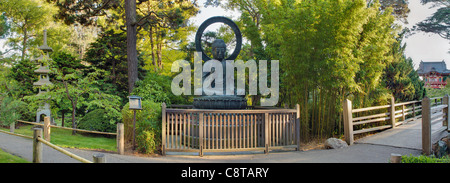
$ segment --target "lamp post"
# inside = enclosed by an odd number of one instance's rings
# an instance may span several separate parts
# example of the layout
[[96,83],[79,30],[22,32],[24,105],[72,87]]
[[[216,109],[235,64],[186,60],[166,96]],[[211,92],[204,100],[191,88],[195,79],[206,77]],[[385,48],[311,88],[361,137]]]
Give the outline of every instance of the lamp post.
[[133,150],[135,150],[135,143],[136,119],[136,110],[142,110],[141,97],[134,95],[128,97],[129,99],[129,109],[134,111],[133,130]]

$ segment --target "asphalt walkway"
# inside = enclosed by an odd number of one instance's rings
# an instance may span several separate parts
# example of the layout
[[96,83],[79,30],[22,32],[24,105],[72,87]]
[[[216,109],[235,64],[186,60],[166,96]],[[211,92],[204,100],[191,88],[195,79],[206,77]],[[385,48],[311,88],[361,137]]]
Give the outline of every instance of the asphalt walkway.
[[[105,154],[107,163],[388,163],[391,153],[406,155],[412,154],[416,156],[421,154],[420,127],[421,120],[417,120],[400,126],[396,128],[386,130],[377,134],[373,135],[357,140],[355,144],[343,149],[296,151],[283,151],[271,152],[267,154],[260,152],[233,153],[229,154],[213,155],[205,153],[203,157],[199,157],[197,153],[188,154],[172,153],[169,152],[167,156],[143,157],[128,155],[122,155],[112,152],[99,152],[95,151],[65,148],[65,149],[91,161],[94,154],[99,153]],[[25,138],[6,134],[0,132],[0,148],[6,152],[23,158],[31,162],[32,160],[32,140]],[[49,147],[44,144],[43,153],[43,163],[77,163],[79,162]],[[443,136],[447,135],[446,130],[437,136]]]

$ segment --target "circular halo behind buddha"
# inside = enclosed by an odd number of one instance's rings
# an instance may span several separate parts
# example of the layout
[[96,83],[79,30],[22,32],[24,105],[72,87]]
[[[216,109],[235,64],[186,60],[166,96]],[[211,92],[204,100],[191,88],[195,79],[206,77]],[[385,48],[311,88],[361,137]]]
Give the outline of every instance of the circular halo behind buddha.
[[[212,17],[202,23],[197,32],[195,37],[196,51],[202,52],[202,60],[206,61],[211,60],[205,53],[201,45],[201,37],[205,29],[211,24],[220,22],[226,24],[231,27],[235,34],[236,40],[236,45],[235,49],[229,57],[225,59],[226,48],[226,44],[223,40],[219,39],[214,40],[212,45],[212,49],[213,59],[220,61],[222,65],[224,75],[223,76],[225,82],[225,72],[226,74],[225,60],[232,60],[236,59],[241,49],[242,41],[242,36],[240,31],[237,25],[231,20],[225,17]],[[194,108],[201,109],[245,109],[247,105],[247,101],[244,95],[240,96],[236,95],[236,91],[234,95],[215,95],[207,96],[203,90],[203,96],[194,98],[194,103],[193,101]],[[202,77],[202,81],[208,76],[214,71],[209,72],[204,72]],[[223,88],[225,94],[226,83],[224,82]]]

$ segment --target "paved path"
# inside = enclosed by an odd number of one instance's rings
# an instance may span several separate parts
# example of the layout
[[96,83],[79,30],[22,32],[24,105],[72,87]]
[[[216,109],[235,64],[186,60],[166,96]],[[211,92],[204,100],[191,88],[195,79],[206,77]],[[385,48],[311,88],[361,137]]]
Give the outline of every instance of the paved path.
[[[422,143],[421,119],[419,119],[414,121],[406,123],[397,127],[393,129],[389,129],[377,134],[365,137],[356,141],[356,143],[360,143],[369,144],[390,146],[404,148],[408,148],[413,149],[422,150],[422,146],[421,141]],[[447,136],[447,131],[442,129],[442,122],[432,124],[432,139],[433,143],[438,141],[443,137]]]
[[[421,154],[420,130],[420,120],[419,120],[370,136],[357,140],[355,144],[347,148],[330,150],[288,151],[272,152],[267,155],[260,152],[246,153],[248,154],[238,153],[234,153],[226,155],[212,155],[205,153],[204,157],[199,157],[197,153],[180,155],[176,153],[169,154],[164,157],[160,156],[154,157],[142,157],[127,155],[120,155],[113,153],[101,152],[106,155],[106,159],[107,163],[387,163],[391,153],[395,153],[405,155],[411,154],[416,156]],[[7,134],[0,132],[0,149],[30,161],[32,160],[32,140]],[[43,155],[43,162],[48,163],[77,163],[79,162],[49,147],[44,144]],[[92,155],[99,152],[86,150],[72,149],[67,149],[67,150],[87,159],[92,160]],[[447,135],[447,132],[441,134],[441,136]]]

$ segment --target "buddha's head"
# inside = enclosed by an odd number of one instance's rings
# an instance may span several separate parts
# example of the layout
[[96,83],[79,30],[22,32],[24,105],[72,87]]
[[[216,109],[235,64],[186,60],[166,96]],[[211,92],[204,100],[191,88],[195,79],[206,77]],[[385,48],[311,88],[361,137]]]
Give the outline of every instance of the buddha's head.
[[225,42],[221,39],[217,39],[213,41],[212,46],[212,50],[213,58],[217,60],[222,61],[224,59],[226,51],[226,46]]

